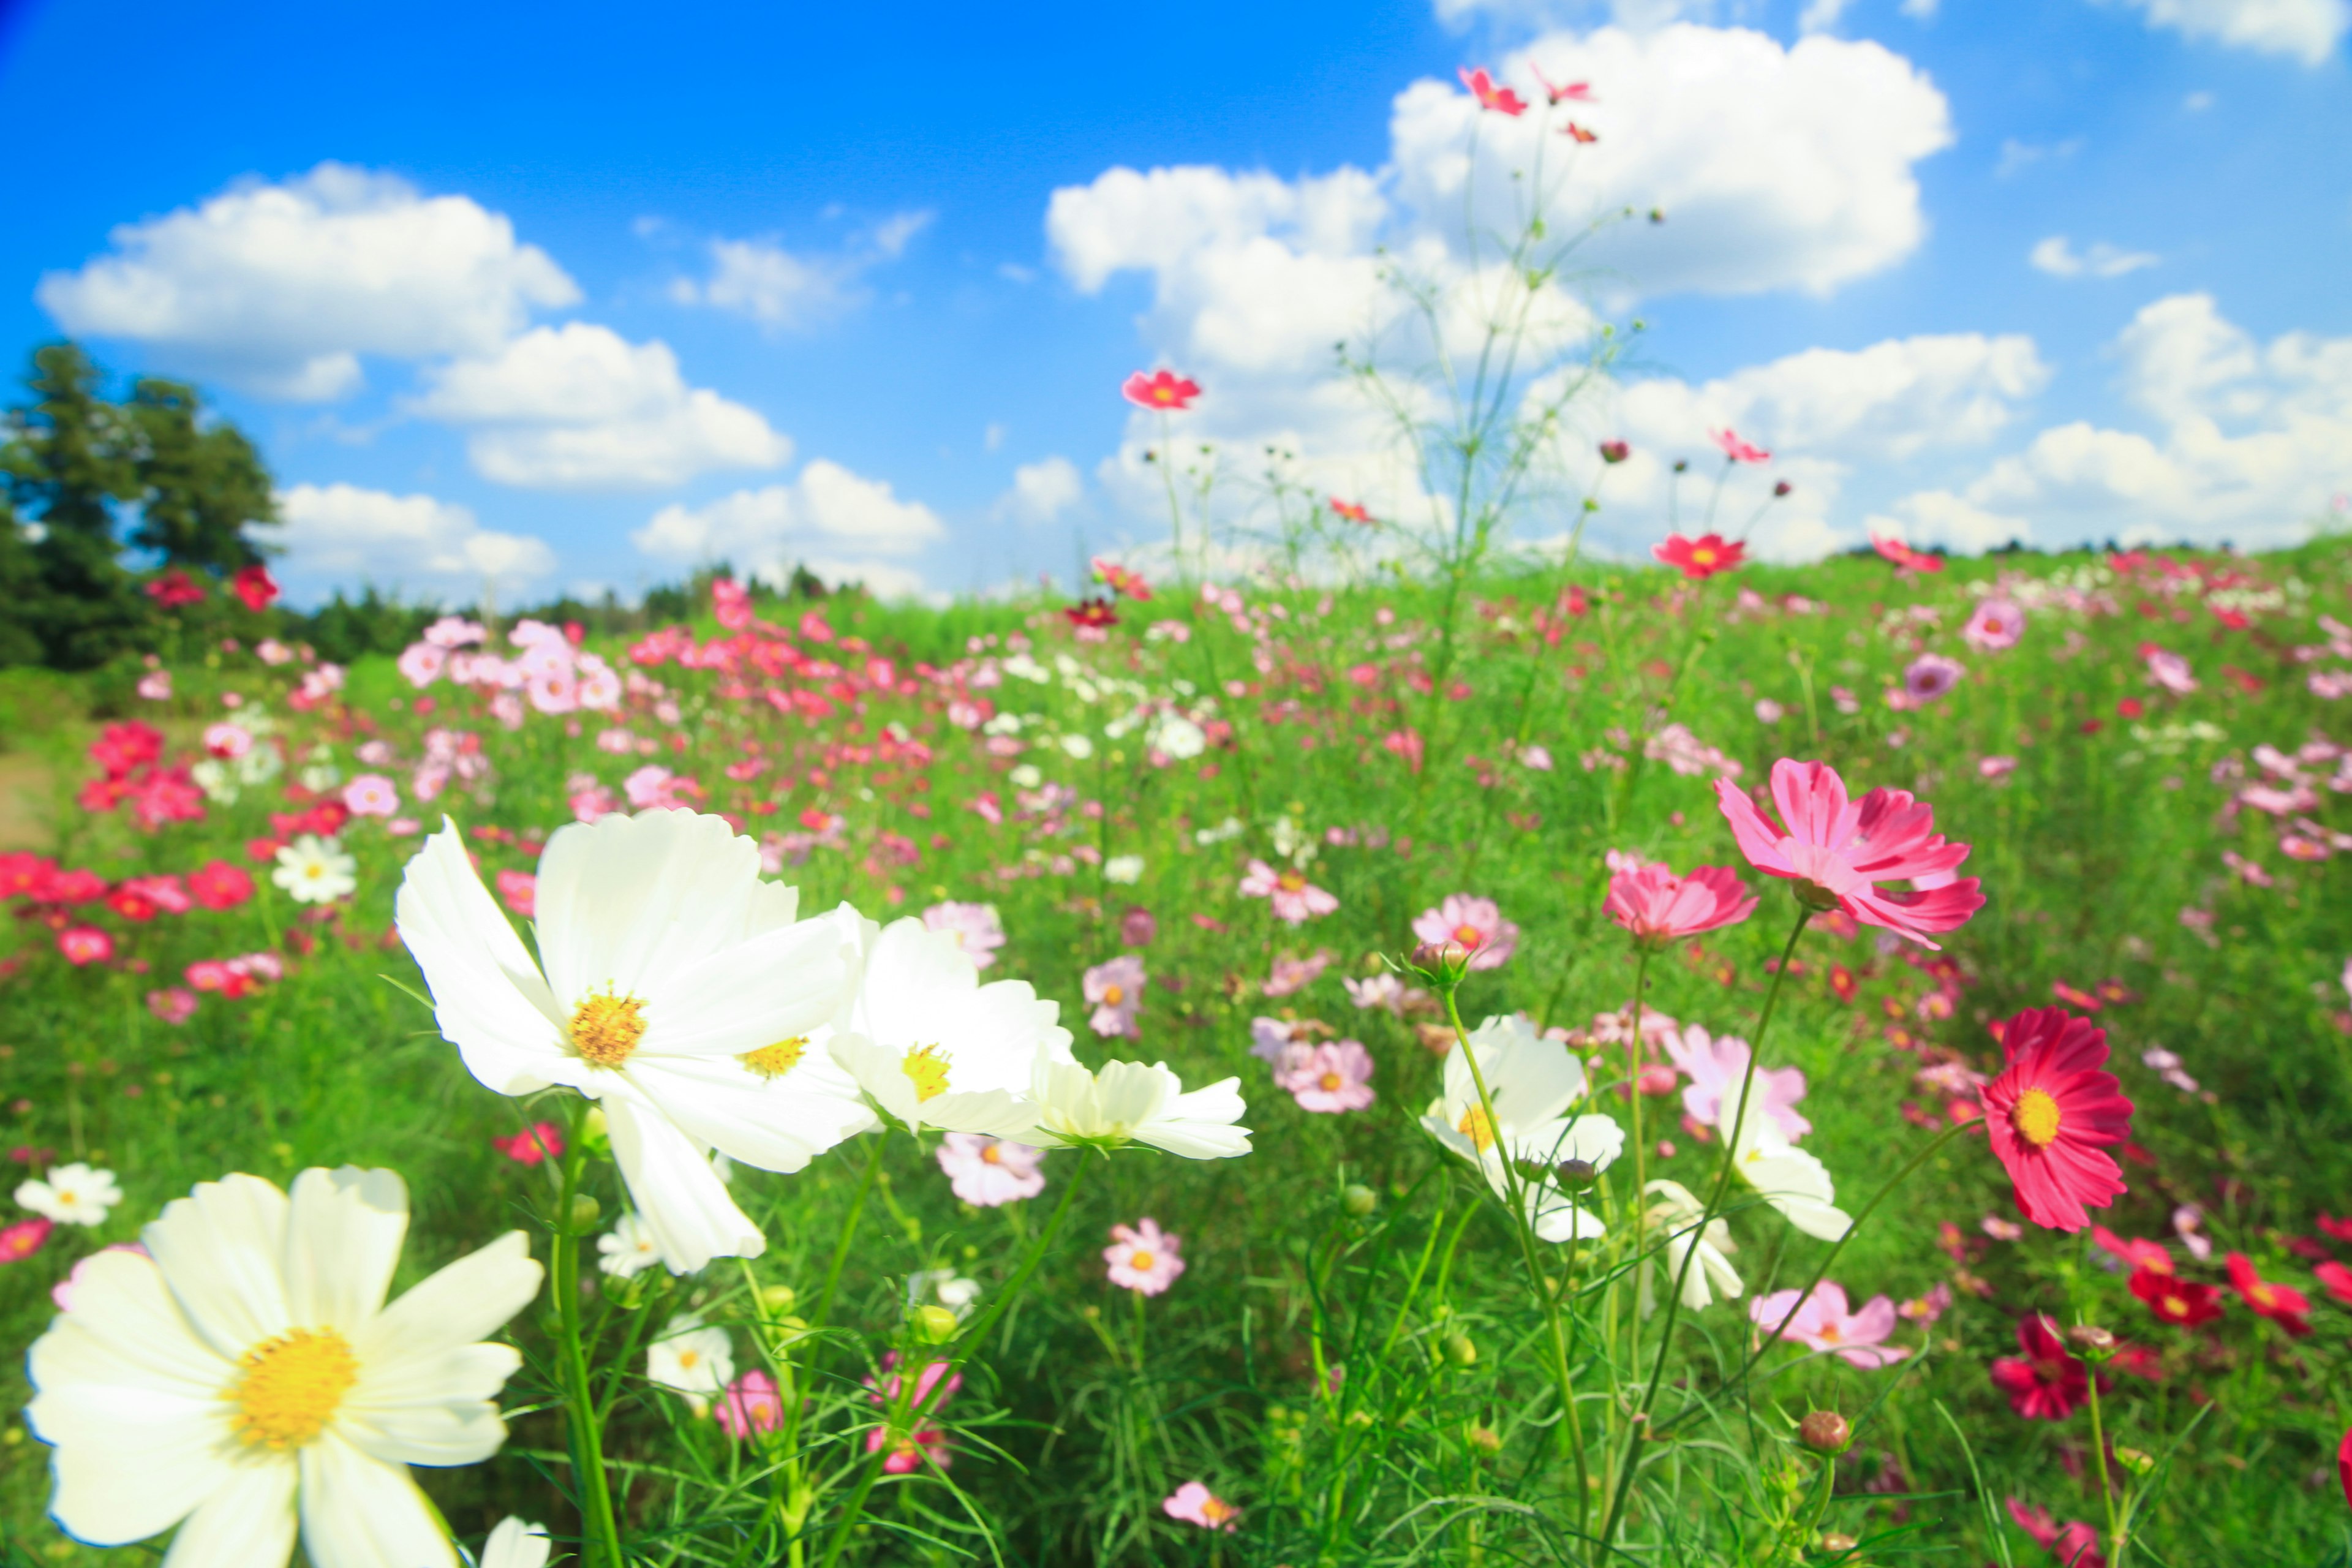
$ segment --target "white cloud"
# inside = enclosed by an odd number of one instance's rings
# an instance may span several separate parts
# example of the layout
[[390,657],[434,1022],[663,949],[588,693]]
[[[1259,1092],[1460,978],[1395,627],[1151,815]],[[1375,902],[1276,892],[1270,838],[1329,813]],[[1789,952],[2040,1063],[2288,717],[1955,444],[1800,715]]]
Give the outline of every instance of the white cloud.
[[2071,138],[2056,143],[2044,145],[2022,142],[2013,139],[2004,139],[1994,172],[1996,179],[2006,179],[2032,165],[2046,161],[2066,161],[2078,153],[2084,144],[2081,138]]
[[2105,241],[2095,242],[2079,255],[2074,252],[2066,236],[2052,236],[2038,242],[2029,253],[2029,264],[2042,272],[2061,279],[2088,277],[2105,279],[2122,276],[2135,270],[2158,265],[2161,258],[2151,253],[2125,251]]
[[2126,543],[2230,539],[2244,548],[2283,544],[2302,538],[2334,494],[2352,484],[2352,340],[2291,331],[2263,345],[2221,316],[2210,295],[2170,296],[2143,309],[2116,341],[2124,393],[2155,420],[2154,432],[2105,429],[2080,421],[2044,430],[2022,451],[2000,459],[1958,491],[1925,491],[1896,504],[1895,513],[1933,524],[1941,518],[1964,535],[1989,517],[2029,542],[2055,545],[2112,537]]
[[2231,47],[2295,58],[2309,67],[2325,63],[2352,25],[2352,6],[2344,0],[2125,0],[2127,4],[2146,13],[2150,26],[2171,29],[2192,40],[2211,40]]
[[1832,30],[1836,26],[1850,0],[1808,0],[1799,16],[1800,33],[1810,34]]
[[68,333],[139,342],[163,363],[221,378],[263,396],[311,402],[347,395],[362,384],[361,354],[409,358],[489,352],[525,322],[531,309],[572,305],[580,296],[573,282],[539,247],[517,243],[510,220],[460,196],[425,197],[398,177],[327,162],[283,184],[244,183],[192,207],[115,228],[111,250],[74,271],[45,275],[35,292],[39,301]]
[[1434,0],[1433,12],[1440,22],[1459,31],[1481,17],[1504,27],[1525,32],[1586,26],[1598,16],[1606,15],[1620,26],[1638,31],[1653,30],[1680,20],[1711,21],[1720,8],[1716,0]]
[[730,310],[777,329],[801,329],[852,310],[871,298],[864,275],[876,267],[898,258],[935,216],[928,211],[906,211],[888,217],[836,254],[795,253],[769,239],[714,240],[709,247],[713,268],[706,280],[677,279],[670,289],[677,302]]
[[893,593],[920,591],[920,579],[908,568],[873,558],[910,556],[947,536],[939,516],[919,502],[898,499],[887,482],[866,479],[826,459],[809,462],[794,481],[735,492],[697,508],[676,503],[664,508],[630,537],[640,552],[670,563],[693,565],[725,560],[740,571],[782,582],[797,562],[824,576],[829,567],[859,576],[880,592],[887,578]]
[[339,483],[324,486],[299,484],[278,494],[280,522],[261,534],[287,550],[282,570],[291,580],[349,584],[357,578],[385,586],[470,598],[490,584],[503,595],[549,576],[556,570],[556,556],[545,542],[536,537],[484,530],[468,509],[422,494],[398,495]]
[[667,487],[715,469],[776,468],[789,459],[792,443],[752,409],[686,384],[671,349],[658,341],[634,345],[603,326],[575,322],[558,328],[541,327],[514,339],[493,355],[454,362],[427,373],[428,389],[409,405],[417,414],[471,428],[467,450],[478,471],[499,483],[544,489],[619,489]]
[[1066,458],[1057,455],[1015,468],[1013,483],[992,510],[996,516],[1034,524],[1049,523],[1080,503],[1084,496],[1084,479],[1078,469]]

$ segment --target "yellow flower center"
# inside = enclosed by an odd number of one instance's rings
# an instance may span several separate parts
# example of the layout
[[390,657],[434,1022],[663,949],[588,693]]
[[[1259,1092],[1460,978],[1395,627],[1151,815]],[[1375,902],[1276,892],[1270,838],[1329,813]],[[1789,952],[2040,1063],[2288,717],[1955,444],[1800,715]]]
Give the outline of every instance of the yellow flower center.
[[1234,1506],[1213,1495],[1202,1503],[1202,1516],[1212,1524],[1219,1524],[1234,1516],[1238,1511]]
[[1475,926],[1465,923],[1454,929],[1454,940],[1466,948],[1475,949],[1483,942],[1484,933]]
[[1717,558],[1717,553],[1714,547],[1700,545],[1693,548],[1690,553],[1690,559],[1696,565],[1711,565]]
[[701,1360],[700,1352],[689,1348],[680,1350],[677,1353],[677,1364],[681,1371],[689,1372],[698,1365]]
[[2019,1136],[2035,1148],[2046,1147],[2055,1140],[2062,1122],[2061,1110],[2054,1098],[2042,1089],[2029,1089],[2021,1095],[2011,1111],[2012,1124]]
[[1343,1087],[1345,1080],[1341,1075],[1335,1071],[1323,1073],[1318,1081],[1321,1089],[1327,1092],[1336,1091]]
[[1842,1331],[1836,1323],[1825,1323],[1819,1329],[1817,1337],[1825,1342],[1834,1343],[1842,1342]]
[[315,879],[322,876],[326,868],[323,863],[315,860],[304,867],[304,875],[310,879]]
[[1125,997],[1124,988],[1114,982],[1104,988],[1103,1004],[1112,1007],[1117,1007],[1122,1005]]
[[571,1023],[570,1038],[576,1054],[593,1067],[614,1069],[621,1066],[636,1049],[646,1031],[645,1003],[633,996],[617,996],[608,994],[589,995],[577,1005]]
[[936,1044],[919,1046],[908,1051],[902,1060],[902,1070],[913,1084],[918,1102],[926,1102],[945,1092],[948,1087],[949,1063]]
[[1130,1255],[1129,1266],[1132,1269],[1141,1272],[1148,1272],[1154,1267],[1156,1260],[1153,1254],[1147,1250],[1137,1250]]
[[1496,1141],[1496,1133],[1492,1123],[1483,1107],[1472,1106],[1465,1113],[1458,1124],[1458,1131],[1470,1140],[1481,1153],[1494,1147]]
[[304,1446],[317,1437],[358,1378],[359,1363],[344,1338],[333,1329],[297,1329],[252,1347],[239,1359],[239,1378],[222,1396],[237,1407],[230,1421],[242,1443],[279,1451]]
[[1002,1157],[999,1145],[992,1143],[982,1149],[979,1158],[984,1163],[1002,1163]]
[[2163,1306],[2174,1316],[2186,1316],[2189,1310],[2189,1305],[2185,1299],[2178,1295],[2168,1295],[2163,1298]]
[[1277,884],[1285,891],[1297,892],[1307,886],[1304,874],[1292,870],[1286,870],[1277,876]]
[[737,1058],[746,1068],[763,1079],[772,1080],[791,1071],[805,1055],[809,1042],[806,1037],[792,1037],[750,1052],[740,1054]]

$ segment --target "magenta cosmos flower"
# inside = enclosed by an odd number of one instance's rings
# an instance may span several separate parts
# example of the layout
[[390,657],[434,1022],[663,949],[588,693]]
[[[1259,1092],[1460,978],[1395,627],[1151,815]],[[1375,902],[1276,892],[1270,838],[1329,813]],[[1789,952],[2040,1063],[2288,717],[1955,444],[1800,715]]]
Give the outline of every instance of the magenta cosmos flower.
[[2029,1419],[2061,1420],[2073,1414],[2088,1397],[2088,1374],[2083,1363],[2072,1354],[2047,1315],[2036,1313],[2021,1320],[2017,1331],[2021,1357],[1995,1359],[1990,1367],[1990,1378],[2008,1397],[2015,1414]]
[[950,934],[976,968],[986,969],[995,961],[995,952],[1006,940],[998,912],[992,904],[949,901],[930,906],[923,911],[922,919],[928,930]]
[[744,1373],[730,1384],[713,1409],[714,1417],[730,1436],[739,1439],[775,1430],[782,1421],[782,1404],[774,1381],[767,1372],[756,1369]]
[[1770,792],[1787,827],[1773,823],[1729,780],[1717,780],[1717,801],[1744,855],[1759,870],[1796,883],[1799,899],[1812,910],[1838,909],[1863,923],[1879,926],[1936,950],[1927,934],[1962,926],[1984,902],[1977,878],[1958,879],[1939,886],[1906,892],[1885,891],[1882,882],[1947,879],[1969,854],[1969,846],[1951,843],[1933,832],[1932,810],[1906,791],[1878,788],[1853,804],[1841,777],[1829,764],[1781,759],[1773,765]]
[[1269,898],[1275,917],[1292,924],[1299,924],[1310,918],[1332,913],[1339,908],[1337,899],[1328,891],[1311,885],[1302,871],[1286,868],[1278,872],[1263,860],[1252,859],[1237,890],[1245,897]]
[[1087,1001],[1096,1005],[1088,1022],[1098,1036],[1140,1037],[1136,1017],[1147,977],[1143,961],[1129,953],[1088,969],[1083,978],[1083,993]]
[[2013,1497],[2005,1498],[2006,1508],[2016,1523],[2067,1568],[2106,1568],[2106,1558],[2099,1552],[2099,1535],[2092,1526],[2077,1520],[2058,1524],[2049,1510]]
[[1751,1302],[1751,1320],[1768,1333],[1779,1327],[1779,1337],[1797,1341],[1820,1352],[1833,1354],[1857,1367],[1874,1369],[1890,1365],[1911,1353],[1906,1348],[1884,1344],[1897,1324],[1897,1311],[1889,1296],[1872,1297],[1858,1311],[1851,1311],[1843,1287],[1825,1280],[1799,1306],[1799,1292],[1792,1289],[1772,1293]]
[[1173,1494],[1162,1500],[1163,1510],[1169,1517],[1205,1528],[1231,1531],[1236,1528],[1239,1509],[1214,1495],[1202,1482],[1187,1481]]
[[1746,921],[1759,902],[1729,868],[1699,867],[1686,877],[1677,877],[1662,863],[1643,865],[1619,872],[1611,879],[1604,909],[1611,918],[1641,942],[1659,944]]
[[940,1168],[950,1179],[951,1190],[960,1200],[978,1207],[992,1207],[1034,1197],[1047,1184],[1039,1169],[1045,1151],[1022,1143],[986,1135],[948,1131],[936,1156]]
[[1103,1252],[1111,1283],[1152,1297],[1164,1292],[1187,1268],[1181,1255],[1181,1237],[1162,1231],[1152,1218],[1145,1216],[1133,1228],[1120,1224],[1110,1228],[1113,1244]]
[[1990,598],[1979,604],[1962,631],[1962,638],[1970,647],[1979,652],[1999,652],[2012,647],[2021,639],[2025,622],[2025,613],[2012,602],[2000,598]]
[[1448,896],[1439,907],[1423,912],[1413,922],[1413,933],[1428,943],[1457,942],[1469,951],[1468,969],[1489,970],[1500,967],[1514,953],[1520,928],[1502,918],[1496,901],[1465,893]]
[[1913,660],[1904,672],[1904,695],[1914,708],[1936,701],[1952,691],[1965,673],[1965,668],[1959,661],[1940,654],[1927,653]]
[[2127,1139],[2134,1108],[2112,1075],[2101,1069],[2109,1056],[2105,1031],[2057,1007],[2024,1011],[2008,1021],[2000,1033],[2007,1067],[1982,1091],[1984,1119],[1990,1142],[2014,1184],[2018,1209],[2035,1224],[2073,1233],[2090,1224],[2084,1205],[2105,1207],[2127,1189],[2114,1159],[2104,1151]]
[[1275,1074],[1276,1085],[1293,1095],[1301,1109],[1315,1112],[1332,1113],[1362,1110],[1371,1105],[1377,1097],[1369,1083],[1374,1073],[1374,1060],[1360,1041],[1344,1039],[1305,1047],[1293,1047]]

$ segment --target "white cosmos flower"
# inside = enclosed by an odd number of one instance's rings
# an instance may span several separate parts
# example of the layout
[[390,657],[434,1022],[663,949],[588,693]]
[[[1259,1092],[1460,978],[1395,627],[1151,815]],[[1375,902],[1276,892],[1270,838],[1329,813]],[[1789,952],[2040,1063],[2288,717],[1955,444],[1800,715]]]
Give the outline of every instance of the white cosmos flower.
[[1111,1060],[1097,1073],[1075,1061],[1039,1055],[1031,1088],[1040,1121],[1026,1141],[1045,1147],[1094,1145],[1114,1147],[1134,1141],[1194,1160],[1234,1157],[1251,1152],[1250,1130],[1235,1125],[1246,1109],[1234,1077],[1188,1093],[1167,1066]]
[[598,1237],[599,1268],[602,1272],[624,1279],[631,1278],[661,1260],[660,1248],[649,1230],[634,1214],[623,1213],[613,1230]]
[[1725,1222],[1718,1215],[1700,1232],[1698,1224],[1706,1206],[1683,1184],[1666,1178],[1649,1182],[1644,1192],[1655,1198],[1646,1215],[1649,1225],[1667,1232],[1662,1265],[1669,1280],[1682,1275],[1685,1258],[1695,1245],[1698,1255],[1683,1281],[1681,1299],[1684,1307],[1696,1310],[1710,1306],[1717,1289],[1728,1300],[1742,1295],[1744,1285],[1727,1255],[1737,1248]]
[[863,978],[846,1028],[826,1039],[831,1053],[882,1110],[911,1130],[928,1127],[1020,1140],[1036,1124],[1036,1110],[1026,1095],[1040,1056],[1065,1061],[1071,1057],[1071,1034],[1055,1024],[1058,1004],[1039,999],[1028,983],[1013,979],[980,985],[977,968],[953,934],[929,931],[921,920],[908,918],[895,922],[867,942]]
[[615,1156],[639,1215],[673,1273],[693,1272],[717,1256],[758,1256],[765,1238],[735,1204],[707,1157],[712,1146],[751,1166],[787,1173],[875,1121],[849,1079],[810,1037],[841,1020],[855,984],[863,922],[845,906],[827,918],[799,921],[794,890],[760,880],[759,847],[715,816],[657,810],[562,826],[549,840],[536,876],[535,964],[470,865],[456,827],[446,822],[409,865],[396,902],[397,926],[430,985],[439,1026],[478,1080],[498,1092],[523,1096],[562,1083],[602,1102]]
[[329,904],[350,896],[357,888],[355,858],[342,851],[339,839],[303,834],[278,851],[270,880],[299,904]]
[[552,1545],[543,1525],[525,1521],[516,1517],[508,1517],[490,1532],[479,1559],[479,1568],[546,1568]]
[[646,1376],[656,1384],[692,1396],[705,1396],[719,1392],[734,1378],[730,1337],[723,1328],[708,1326],[695,1314],[673,1316],[661,1336],[648,1348]]
[[252,1174],[201,1184],[143,1229],[145,1253],[109,1249],[83,1260],[68,1310],[31,1349],[32,1429],[55,1449],[53,1516],[73,1537],[91,1545],[122,1545],[181,1526],[165,1560],[170,1568],[283,1568],[299,1528],[309,1560],[321,1568],[454,1568],[457,1557],[406,1467],[474,1464],[494,1454],[506,1436],[494,1399],[521,1359],[510,1346],[482,1342],[534,1299],[542,1277],[521,1232],[511,1232],[384,1304],[408,1222],[405,1187],[394,1172],[306,1169],[287,1193]]
[[1423,1117],[1423,1126],[1449,1151],[1479,1167],[1495,1194],[1507,1200],[1510,1183],[1504,1161],[1517,1163],[1524,1208],[1537,1237],[1556,1243],[1591,1239],[1605,1233],[1605,1224],[1556,1184],[1557,1168],[1573,1163],[1584,1165],[1586,1180],[1606,1170],[1623,1151],[1624,1132],[1612,1118],[1601,1114],[1563,1115],[1588,1092],[1587,1069],[1561,1041],[1541,1038],[1526,1017],[1489,1016],[1467,1039],[1494,1110],[1491,1121],[1467,1055],[1459,1047],[1446,1056],[1442,1093]]
[[[1833,1241],[1843,1238],[1853,1223],[1835,1205],[1833,1182],[1821,1160],[1793,1145],[1771,1117],[1764,1113],[1760,1096],[1751,1094],[1747,1116],[1740,1126],[1734,1167],[1742,1179],[1799,1230],[1818,1238]],[[1728,1143],[1740,1100],[1736,1089],[1727,1088],[1717,1126]]]
[[1120,885],[1133,885],[1139,883],[1146,868],[1144,858],[1139,855],[1128,854],[1109,858],[1103,865],[1103,876],[1107,881]]
[[54,1167],[45,1180],[28,1180],[19,1184],[14,1194],[16,1204],[58,1224],[94,1226],[103,1223],[109,1212],[123,1197],[113,1173],[80,1162]]

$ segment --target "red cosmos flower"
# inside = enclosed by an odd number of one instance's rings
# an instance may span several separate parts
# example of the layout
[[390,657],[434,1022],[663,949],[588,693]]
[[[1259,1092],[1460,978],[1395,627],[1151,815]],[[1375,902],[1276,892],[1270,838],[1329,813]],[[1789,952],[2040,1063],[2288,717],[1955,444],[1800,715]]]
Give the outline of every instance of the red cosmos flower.
[[251,877],[240,868],[225,860],[215,859],[189,874],[187,880],[188,892],[196,903],[208,910],[224,910],[241,905],[254,895],[255,886]]
[[267,608],[279,597],[280,588],[265,566],[255,564],[239,569],[233,576],[230,584],[233,592],[251,610],[257,613]]
[[69,963],[78,967],[111,958],[113,952],[112,939],[105,931],[91,927],[75,927],[61,931],[57,939],[58,949]]
[[1943,569],[1943,559],[1932,554],[1915,551],[1901,541],[1872,532],[1869,536],[1870,542],[1875,551],[1897,568],[1898,572],[1914,571],[1929,574],[1937,573]]
[[1108,599],[1089,599],[1065,608],[1063,614],[1073,626],[1081,628],[1104,628],[1119,623],[1112,604]]
[[1481,67],[1475,68],[1457,68],[1457,77],[1476,100],[1482,109],[1513,117],[1520,116],[1528,106],[1511,88],[1496,86],[1486,68]]
[[1843,965],[1832,965],[1829,973],[1829,984],[1841,1002],[1851,1004],[1858,993],[1858,982],[1853,973]]
[[1546,92],[1548,100],[1552,106],[1565,101],[1593,102],[1590,83],[1582,80],[1556,85],[1545,77],[1538,68],[1530,60],[1528,68]]
[[1627,460],[1631,454],[1630,444],[1623,440],[1620,439],[1599,443],[1598,451],[1604,463],[1613,466]]
[[1675,877],[1664,865],[1653,863],[1616,874],[1611,879],[1604,907],[1609,916],[1640,942],[1659,943],[1744,921],[1754,910],[1759,900],[1728,868],[1699,867],[1685,878]]
[[1116,592],[1139,602],[1150,601],[1153,595],[1148,584],[1139,572],[1097,556],[1091,561],[1092,571],[1097,580],[1104,583]]
[[[2339,1218],[2322,1213],[2316,1216],[2315,1224],[2323,1233],[2339,1241],[2352,1242],[2352,1217]],[[0,878],[0,893],[6,890],[5,878]]]
[[2169,1374],[2161,1353],[2148,1346],[2133,1343],[2119,1343],[2111,1353],[2106,1363],[2113,1370],[2153,1383],[2166,1382]]
[[[1932,811],[1906,791],[1879,788],[1852,805],[1842,779],[1828,764],[1783,759],[1774,764],[1770,792],[1789,829],[1775,825],[1730,780],[1717,780],[1717,801],[1744,855],[1759,871],[1797,883],[1798,898],[1815,910],[1839,910],[1863,923],[1880,926],[1935,950],[1925,932],[1958,930],[1983,903],[1977,879],[1950,876],[1970,850],[1933,833]],[[1878,883],[1901,879],[1937,882],[1930,890],[1885,891]]]
[[2106,1560],[2098,1550],[2098,1535],[2091,1525],[2078,1521],[2058,1525],[2046,1509],[2025,1504],[2013,1496],[2004,1500],[2011,1518],[2032,1538],[2068,1568],[2106,1568]]
[[2128,1285],[2133,1295],[2143,1301],[2159,1321],[2190,1329],[2224,1315],[2220,1290],[2210,1286],[2185,1280],[2170,1273],[2142,1267],[2132,1275]]
[[2291,1335],[2300,1337],[2312,1331],[2307,1316],[2311,1306],[2307,1298],[2291,1287],[2262,1280],[2251,1260],[2243,1253],[2232,1252],[2227,1255],[2226,1263],[2231,1285],[2252,1311],[2278,1322]]
[[121,779],[137,769],[161,760],[165,738],[159,730],[138,721],[108,724],[89,749],[89,755],[110,779]]
[[560,1158],[565,1150],[561,1130],[555,1123],[542,1121],[534,1124],[530,1130],[507,1137],[492,1137],[492,1144],[510,1159],[526,1166],[537,1166],[548,1158]]
[[2136,1270],[2144,1270],[2167,1276],[2174,1272],[2173,1261],[2168,1250],[2160,1243],[2145,1239],[2122,1237],[2100,1225],[2091,1227],[2093,1244]]
[[53,1229],[53,1222],[43,1216],[15,1223],[0,1229],[0,1265],[21,1261],[37,1252],[48,1238]]
[[2111,1074],[2099,1070],[2109,1056],[2105,1031],[2053,1007],[2022,1012],[2007,1021],[2001,1038],[2007,1066],[1982,1093],[1991,1146],[2011,1177],[2019,1211],[2038,1226],[2072,1232],[2088,1226],[2084,1204],[2105,1207],[2127,1188],[2105,1148],[2127,1139],[2133,1106]]
[[1133,373],[1121,385],[1122,395],[1130,402],[1143,407],[1163,410],[1185,410],[1201,393],[1201,387],[1189,378],[1180,377],[1164,368],[1147,376],[1143,372]]
[[2021,1320],[2016,1332],[2022,1357],[1996,1359],[1990,1365],[1990,1378],[2008,1397],[2015,1413],[2027,1419],[2063,1420],[2088,1399],[2088,1373],[2083,1363],[2070,1352],[2049,1317],[2037,1313]]
[[107,904],[119,917],[134,923],[145,923],[161,912],[160,907],[143,889],[126,884],[116,889],[108,896]]
[[2352,1269],[2338,1262],[2329,1260],[2316,1264],[2312,1272],[2325,1289],[2340,1302],[2352,1306]]
[[[27,852],[0,853],[0,899],[24,898],[35,902],[48,901],[48,889],[57,871],[55,862]],[[2323,1215],[2322,1226],[2329,1224]]]
[[143,590],[162,608],[168,611],[203,601],[206,596],[205,589],[190,578],[183,569],[172,568],[143,585]]
[[1372,525],[1375,521],[1366,507],[1358,503],[1346,501],[1335,497],[1329,500],[1330,510],[1344,520],[1366,526]]
[[86,903],[97,901],[106,895],[109,884],[98,873],[85,868],[58,870],[48,879],[43,895],[45,901],[58,903]]
[[1744,542],[1727,542],[1719,534],[1709,532],[1694,541],[1679,534],[1670,534],[1664,542],[1653,546],[1654,559],[1680,570],[1687,579],[1697,581],[1737,567],[1745,561]]
[[1570,121],[1562,127],[1561,134],[1567,135],[1579,144],[1589,144],[1597,142],[1598,137],[1596,133]]
[[1770,459],[1771,453],[1741,439],[1732,428],[1709,433],[1710,437],[1730,463],[1763,464]]

